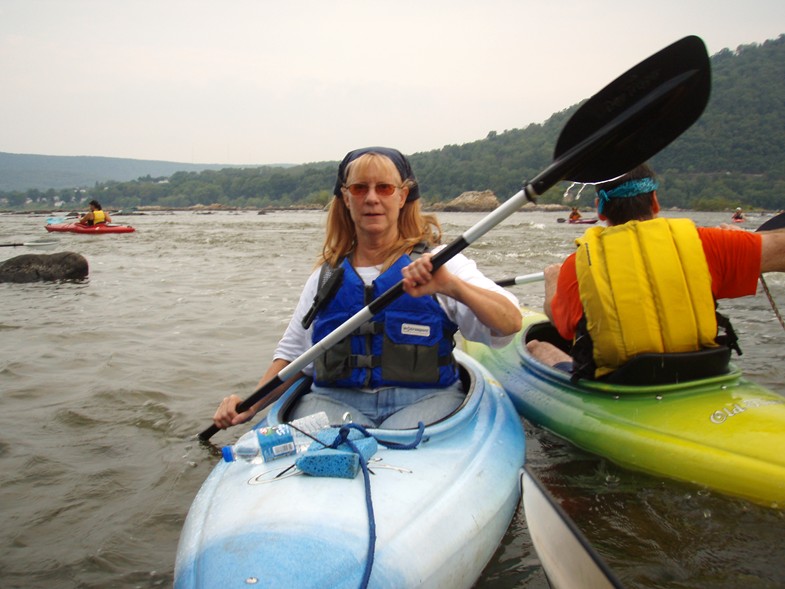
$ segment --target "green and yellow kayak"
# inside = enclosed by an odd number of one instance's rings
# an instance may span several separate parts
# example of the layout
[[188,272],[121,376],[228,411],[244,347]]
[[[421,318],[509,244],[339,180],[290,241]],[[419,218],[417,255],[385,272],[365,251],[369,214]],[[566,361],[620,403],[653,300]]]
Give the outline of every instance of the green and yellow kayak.
[[512,343],[498,351],[474,342],[464,342],[465,351],[480,361],[504,386],[521,416],[588,451],[603,456],[622,466],[699,485],[775,508],[785,509],[785,396],[747,380],[732,363],[724,374],[671,384],[616,384],[599,381],[570,381],[570,375],[537,362],[526,350],[524,343],[534,333],[541,332],[547,320],[543,314],[523,309],[524,327]]

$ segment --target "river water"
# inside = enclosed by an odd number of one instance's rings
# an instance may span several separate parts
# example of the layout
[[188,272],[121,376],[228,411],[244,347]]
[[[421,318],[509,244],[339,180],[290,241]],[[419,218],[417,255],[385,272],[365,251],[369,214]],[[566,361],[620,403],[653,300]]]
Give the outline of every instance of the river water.
[[[116,218],[138,228],[134,234],[95,236],[60,234],[54,251],[78,251],[90,261],[90,277],[83,283],[0,284],[0,546],[0,586],[7,588],[138,588],[171,586],[179,532],[192,499],[218,458],[193,439],[207,425],[219,400],[228,393],[250,394],[266,367],[320,247],[325,215],[319,212],[276,212],[164,213]],[[582,451],[527,423],[527,459],[628,587],[785,587],[785,512],[763,508],[702,489],[625,470]],[[557,213],[519,211],[465,250],[494,279],[540,271],[568,253],[582,227],[556,223]],[[746,354],[736,361],[751,378],[785,393],[785,371],[781,351],[785,333],[774,317],[766,297],[762,295],[722,303],[721,309],[732,316]],[[520,512],[476,587],[545,588],[547,581],[531,545],[524,517]],[[0,215],[0,243],[26,242],[45,237],[45,215]],[[440,215],[448,242],[482,218],[480,214],[448,213]],[[542,285],[513,286],[523,305],[542,307]],[[775,300],[785,308],[785,277],[772,275],[767,280]],[[691,213],[699,225],[714,225],[727,219],[725,214]],[[245,430],[241,426],[212,438],[217,445],[231,443]],[[0,260],[38,250],[0,247]],[[766,218],[750,219],[753,228]]]

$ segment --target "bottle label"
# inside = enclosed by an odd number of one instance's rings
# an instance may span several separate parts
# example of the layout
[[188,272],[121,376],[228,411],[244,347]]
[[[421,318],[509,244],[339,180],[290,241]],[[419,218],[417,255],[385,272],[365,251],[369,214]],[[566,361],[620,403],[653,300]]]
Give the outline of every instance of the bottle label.
[[290,427],[284,423],[279,425],[263,427],[256,430],[263,460],[266,462],[288,455],[294,454],[296,449]]

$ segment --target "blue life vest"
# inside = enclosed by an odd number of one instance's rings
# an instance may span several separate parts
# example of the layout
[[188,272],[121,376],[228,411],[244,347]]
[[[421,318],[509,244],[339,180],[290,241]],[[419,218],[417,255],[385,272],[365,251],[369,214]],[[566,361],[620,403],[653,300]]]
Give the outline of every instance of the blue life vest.
[[[361,388],[378,388],[386,386],[441,388],[451,385],[458,379],[458,369],[452,354],[455,343],[453,337],[458,328],[449,318],[434,297],[412,297],[404,293],[352,334],[334,346],[314,362],[315,373],[314,382],[322,386]],[[317,312],[313,325],[313,344],[317,343],[376,298],[398,283],[402,277],[401,270],[411,262],[410,256],[404,255],[367,287],[346,258],[342,263],[344,269],[342,282],[336,294]]]

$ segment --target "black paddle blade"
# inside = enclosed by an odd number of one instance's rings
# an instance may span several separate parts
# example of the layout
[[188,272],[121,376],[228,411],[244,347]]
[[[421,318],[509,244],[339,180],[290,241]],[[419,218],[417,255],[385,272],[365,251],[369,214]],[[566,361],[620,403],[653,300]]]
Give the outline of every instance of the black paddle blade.
[[710,61],[703,41],[695,36],[687,36],[648,58],[609,84],[580,107],[566,124],[559,137],[554,154],[555,161],[561,159],[599,134],[603,138],[594,149],[595,157],[584,158],[579,167],[568,171],[563,178],[574,181],[588,183],[611,179],[625,173],[647,160],[669,144],[687,129],[700,117],[708,102],[711,86]]
[[785,228],[785,212],[780,213],[764,222],[756,231],[766,231],[780,229]]

